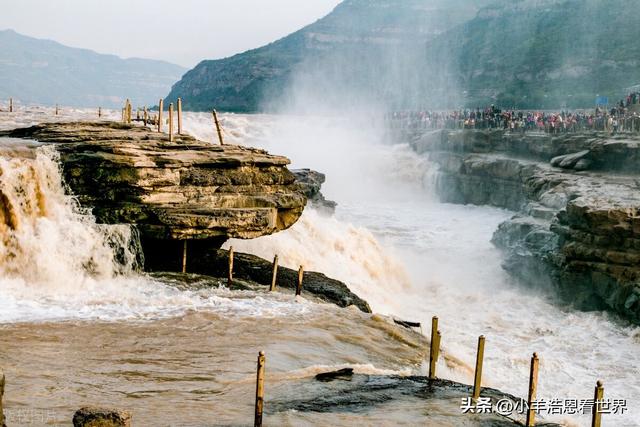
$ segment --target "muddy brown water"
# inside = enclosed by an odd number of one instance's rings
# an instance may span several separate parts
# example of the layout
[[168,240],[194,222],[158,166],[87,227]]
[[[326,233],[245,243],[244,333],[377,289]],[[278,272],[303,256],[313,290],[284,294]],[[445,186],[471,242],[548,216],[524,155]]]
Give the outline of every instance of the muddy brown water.
[[385,419],[393,424],[418,422],[420,410],[405,414],[401,406],[393,408],[394,416],[382,405],[371,412],[309,413],[287,410],[276,412],[269,409],[269,401],[286,402],[298,398],[297,389],[303,385],[308,394],[327,386],[312,379],[316,374],[348,366],[363,374],[405,374],[418,372],[428,346],[419,335],[390,324],[388,319],[323,304],[310,304],[313,308],[306,313],[277,316],[220,315],[216,313],[191,311],[176,317],[152,321],[100,322],[60,322],[7,324],[0,326],[0,365],[4,367],[7,382],[5,408],[10,426],[45,419],[47,425],[68,425],[75,410],[84,405],[110,406],[131,410],[136,425],[247,425],[253,422],[256,357],[259,349],[267,353],[266,390],[267,394],[266,425],[310,423],[329,425],[351,425],[359,419],[377,423]]

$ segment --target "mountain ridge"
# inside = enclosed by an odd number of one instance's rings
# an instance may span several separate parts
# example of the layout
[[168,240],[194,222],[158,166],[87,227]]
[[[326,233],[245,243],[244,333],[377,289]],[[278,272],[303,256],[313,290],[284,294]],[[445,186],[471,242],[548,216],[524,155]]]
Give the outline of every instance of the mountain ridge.
[[140,58],[121,58],[115,55],[98,53],[88,49],[69,47],[53,40],[33,38],[9,29],[0,31],[0,98],[12,97],[22,103],[59,104],[81,107],[93,107],[100,106],[110,108],[121,106],[126,98],[130,98],[136,105],[155,104],[183,74],[186,68],[165,61]]
[[215,108],[231,111],[264,111],[288,104],[303,108],[305,102],[340,107],[350,104],[380,105],[388,109],[403,109],[476,107],[496,103],[509,108],[584,108],[592,105],[597,95],[607,95],[612,101],[623,94],[624,88],[640,84],[639,44],[634,41],[640,38],[640,16],[634,13],[633,0],[612,0],[606,4],[597,0],[491,0],[476,2],[468,0],[345,0],[329,14],[310,25],[265,46],[222,59],[201,62],[174,85],[167,98],[171,101],[180,96],[185,100],[185,108],[200,110]]

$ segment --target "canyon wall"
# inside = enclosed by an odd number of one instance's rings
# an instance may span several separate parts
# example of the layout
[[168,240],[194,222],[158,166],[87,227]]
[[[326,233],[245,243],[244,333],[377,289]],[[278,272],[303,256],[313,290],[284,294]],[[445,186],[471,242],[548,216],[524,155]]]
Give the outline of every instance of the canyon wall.
[[438,177],[434,185],[443,202],[496,206],[517,212],[513,218],[500,225],[494,236],[493,242],[506,254],[504,266],[508,271],[531,285],[550,287],[567,300],[584,309],[608,309],[635,323],[640,323],[640,138],[636,135],[612,135],[601,133],[564,134],[518,133],[500,131],[462,130],[414,131],[399,136],[400,140],[409,141],[414,150],[427,156],[440,167]]

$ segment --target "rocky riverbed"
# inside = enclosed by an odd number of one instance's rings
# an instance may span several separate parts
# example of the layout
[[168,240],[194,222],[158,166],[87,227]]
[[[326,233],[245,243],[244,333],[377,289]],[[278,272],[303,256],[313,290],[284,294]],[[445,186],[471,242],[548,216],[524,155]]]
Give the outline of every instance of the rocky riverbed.
[[550,286],[567,299],[583,309],[608,309],[637,324],[640,319],[640,137],[633,135],[609,135],[601,133],[552,135],[535,133],[525,134],[499,131],[444,130],[403,134],[398,139],[408,141],[415,151],[426,155],[438,165],[439,171],[435,185],[437,194],[444,202],[497,206],[518,212],[513,218],[500,225],[494,236],[494,243],[506,252],[507,258],[504,266],[508,271],[534,285]]

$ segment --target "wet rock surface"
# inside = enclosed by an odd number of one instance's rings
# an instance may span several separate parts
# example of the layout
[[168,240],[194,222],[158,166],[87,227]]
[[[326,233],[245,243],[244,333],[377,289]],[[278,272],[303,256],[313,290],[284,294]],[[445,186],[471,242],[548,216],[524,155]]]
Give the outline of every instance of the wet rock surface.
[[41,142],[54,143],[59,153],[66,183],[82,204],[93,208],[93,213],[99,222],[136,224],[144,238],[177,240],[186,239],[199,239],[254,238],[286,229],[295,223],[305,207],[306,198],[297,184],[295,176],[286,168],[290,161],[286,157],[271,155],[262,150],[230,145],[213,145],[185,135],[176,136],[174,142],[170,142],[168,136],[145,128],[110,122],[92,123],[64,123],[46,124],[0,133],[0,136],[34,139]]
[[326,179],[325,175],[319,172],[308,169],[298,169],[292,171],[302,188],[304,193],[311,205],[322,211],[333,213],[338,203],[330,200],[327,200],[321,192],[321,188]]
[[[355,375],[351,376],[338,376],[332,380],[326,378],[312,379],[296,386],[298,399],[283,401],[270,401],[266,407],[267,413],[292,411],[326,413],[371,413],[376,409],[392,412],[404,410],[409,411],[420,411],[429,425],[461,425],[495,427],[519,425],[521,416],[515,414],[511,417],[504,417],[497,414],[463,414],[461,408],[462,399],[469,397],[472,393],[472,387],[446,380],[438,379],[432,380],[422,377],[383,376],[373,375]],[[483,388],[480,395],[485,398],[489,398],[494,406],[500,399],[508,399],[514,402],[520,402],[518,398],[490,388]],[[558,426],[541,421],[535,424],[541,426]]]
[[125,411],[114,409],[109,409],[90,407],[85,407],[77,410],[73,417],[73,427],[131,427],[131,414]]
[[[312,170],[288,171],[288,158],[271,155],[262,150],[230,145],[213,145],[185,135],[176,135],[173,143],[167,136],[142,127],[110,122],[45,123],[24,129],[0,132],[0,136],[31,139],[44,143],[54,143],[59,156],[65,182],[84,207],[90,208],[99,223],[136,225],[144,255],[144,270],[152,272],[182,272],[185,244],[187,249],[186,267],[188,272],[226,278],[228,253],[219,249],[228,238],[254,238],[284,230],[297,221],[306,205],[308,196],[316,206],[332,210],[336,204],[325,200],[319,190],[326,176]],[[315,272],[304,272],[304,292],[309,292],[323,300],[344,307],[354,305],[364,312],[371,312],[368,304],[350,291],[344,283]],[[271,285],[272,263],[247,254],[236,254],[234,276],[267,286]],[[295,290],[298,272],[280,266],[278,273],[278,286]]]
[[[303,288],[302,295],[309,293],[322,300],[342,307],[355,306],[363,312],[372,313],[368,303],[349,290],[344,283],[317,272],[305,271],[303,278]],[[234,257],[234,278],[252,281],[264,286],[270,286],[272,281],[273,263],[253,255],[235,252]],[[202,252],[202,255],[187,261],[187,271],[199,274],[203,274],[218,277],[227,277],[229,252],[221,249]],[[298,272],[283,266],[279,266],[277,276],[277,287],[294,290],[297,286]]]
[[608,309],[640,325],[640,156],[640,135],[566,134],[555,136],[544,134],[516,134],[500,131],[473,131],[437,131],[408,136],[415,150],[425,154],[440,167],[435,190],[445,202],[496,206],[519,212],[515,217],[501,225],[494,235],[494,243],[505,251],[507,256],[504,266],[508,271],[533,285],[552,287],[567,300],[584,309]]

